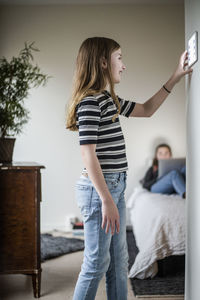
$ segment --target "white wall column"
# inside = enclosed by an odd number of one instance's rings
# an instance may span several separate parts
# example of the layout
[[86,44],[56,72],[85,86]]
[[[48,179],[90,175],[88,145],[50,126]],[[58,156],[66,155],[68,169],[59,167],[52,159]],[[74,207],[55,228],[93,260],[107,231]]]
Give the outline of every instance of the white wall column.
[[[186,81],[187,105],[187,180],[186,195],[187,193],[186,208],[187,225],[186,230],[186,259],[185,300],[200,300],[200,284],[199,280],[200,276],[200,59],[193,67],[193,72],[192,76],[187,76]],[[187,48],[187,42],[195,30],[198,31],[198,36],[200,37],[200,0],[185,0],[185,42]]]

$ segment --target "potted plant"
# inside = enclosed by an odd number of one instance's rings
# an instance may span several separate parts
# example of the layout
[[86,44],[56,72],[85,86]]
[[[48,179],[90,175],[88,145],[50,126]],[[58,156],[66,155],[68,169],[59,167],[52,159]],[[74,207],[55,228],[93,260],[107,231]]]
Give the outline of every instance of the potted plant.
[[15,135],[21,133],[24,124],[28,122],[29,116],[29,111],[25,108],[24,101],[28,96],[30,88],[42,85],[44,86],[49,78],[49,76],[42,74],[37,64],[35,65],[32,64],[33,58],[33,51],[40,51],[34,47],[34,42],[29,44],[25,43],[25,47],[20,52],[18,57],[14,57],[9,61],[4,57],[0,59],[0,163],[8,163],[12,162],[12,157],[15,140]]

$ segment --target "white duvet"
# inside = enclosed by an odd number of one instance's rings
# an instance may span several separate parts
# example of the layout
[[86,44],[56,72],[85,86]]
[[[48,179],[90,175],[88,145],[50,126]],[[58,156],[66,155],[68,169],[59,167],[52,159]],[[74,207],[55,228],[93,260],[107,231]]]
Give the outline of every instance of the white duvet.
[[127,202],[127,207],[129,211],[134,234],[139,252],[132,267],[130,268],[129,277],[135,277],[141,279],[150,277],[153,278],[158,271],[157,262],[155,261],[171,255],[183,255],[185,252],[185,199],[183,199],[177,195],[172,195],[154,194],[141,187],[137,187]]

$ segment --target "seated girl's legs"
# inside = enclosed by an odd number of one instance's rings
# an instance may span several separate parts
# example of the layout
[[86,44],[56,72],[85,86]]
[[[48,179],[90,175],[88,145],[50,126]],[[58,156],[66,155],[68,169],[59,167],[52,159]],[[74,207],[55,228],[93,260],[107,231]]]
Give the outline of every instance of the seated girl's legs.
[[151,188],[151,192],[156,193],[171,194],[175,192],[180,195],[181,195],[182,197],[185,192],[185,181],[183,176],[180,171],[176,170],[173,170],[161,178],[154,184],[153,184]]
[[128,262],[128,255],[126,237],[126,208],[124,196],[123,192],[117,206],[119,211],[120,217],[120,230],[119,234],[114,234],[111,241],[110,252],[111,261],[110,262],[109,268],[106,274],[107,299],[111,300],[122,299],[126,299],[127,292]]
[[[83,215],[84,221],[85,248],[84,253],[84,259],[76,286],[74,294],[73,300],[94,300],[97,290],[99,282],[102,277],[107,271],[111,262],[110,255],[111,241],[116,234],[113,237],[110,232],[107,235],[101,227],[102,220],[101,207],[101,201],[97,193],[92,185],[90,179],[86,179],[78,182],[76,190],[78,203]],[[120,285],[120,292],[122,296],[118,295],[118,287],[114,294],[109,300],[119,299],[120,300],[126,300],[127,286],[124,282],[127,281],[127,272],[124,280],[124,272],[120,275],[120,279],[116,276],[113,275],[114,272],[112,268],[112,278],[108,286],[111,286],[107,289],[110,290],[116,283]],[[111,177],[106,181],[113,198],[117,205],[119,200],[122,189],[122,176],[116,180],[117,172],[112,179]],[[124,213],[120,215],[123,217]],[[117,282],[114,278],[117,278]],[[118,265],[117,261],[116,265]]]

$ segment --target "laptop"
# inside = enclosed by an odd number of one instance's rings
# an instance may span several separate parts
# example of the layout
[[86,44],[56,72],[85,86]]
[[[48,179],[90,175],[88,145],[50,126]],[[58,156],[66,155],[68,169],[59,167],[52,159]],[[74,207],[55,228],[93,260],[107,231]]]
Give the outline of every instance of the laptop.
[[182,167],[185,166],[186,162],[186,158],[172,158],[170,159],[160,159],[158,163],[158,178],[159,178],[165,175],[169,172],[175,169],[181,170]]

